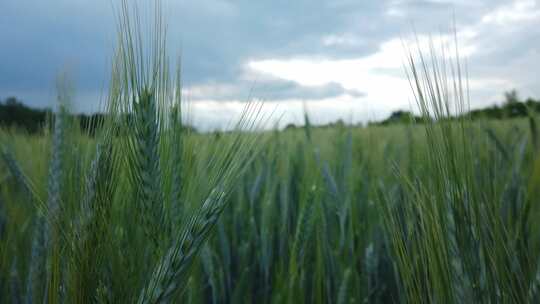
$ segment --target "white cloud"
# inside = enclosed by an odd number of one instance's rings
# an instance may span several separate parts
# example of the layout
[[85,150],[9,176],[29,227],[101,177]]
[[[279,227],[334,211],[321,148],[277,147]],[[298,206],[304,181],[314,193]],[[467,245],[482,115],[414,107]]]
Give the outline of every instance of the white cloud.
[[521,22],[527,21],[540,20],[540,8],[536,0],[515,0],[512,4],[504,5],[485,15],[481,19],[483,23],[501,25],[510,25]]
[[[311,121],[315,124],[323,124],[334,122],[339,119],[353,123],[379,120],[385,118],[389,113],[386,109],[380,105],[360,102],[356,99],[347,95],[342,95],[335,98],[307,101],[299,99],[291,99],[276,101],[265,101],[261,109],[262,120],[266,122],[262,127],[267,129],[272,128],[276,125],[281,128],[285,127],[289,123],[300,125],[304,123],[304,111],[306,110],[309,115]],[[239,118],[247,103],[236,100],[225,101],[206,100],[190,103],[190,120],[194,126],[200,130],[207,131],[225,129],[230,129]]]
[[[406,51],[403,47],[414,46],[412,53],[419,49],[428,53],[433,40],[436,49],[441,47],[451,51],[445,55],[452,58],[454,34],[435,35],[433,39],[428,35],[420,33],[417,37],[393,38],[382,44],[378,52],[368,56],[352,59],[328,59],[324,60],[310,59],[268,59],[251,61],[246,64],[253,71],[292,81],[305,86],[314,86],[335,82],[347,89],[355,89],[367,93],[367,97],[356,100],[356,103],[368,104],[381,113],[387,113],[391,110],[399,108],[408,108],[412,99],[411,89],[403,71],[403,59]],[[477,22],[461,26],[456,32],[460,58],[464,63],[470,57],[477,60],[491,52],[504,50],[513,47],[503,42],[516,36],[516,32],[524,32],[540,20],[540,8],[536,1],[519,0],[495,8],[480,17]],[[523,89],[528,94],[534,94],[530,71],[540,57],[538,51],[528,51],[524,56],[513,58],[508,62],[492,62],[486,67],[476,65],[475,62],[468,62],[468,80],[471,96],[471,107],[485,106],[498,99],[502,92],[514,88]],[[349,33],[344,35],[334,35],[326,36],[325,44],[331,45],[356,43],[360,39]],[[391,7],[386,13],[393,14],[403,13]],[[520,66],[518,71],[508,65]],[[509,25],[514,26],[512,31],[506,30]],[[328,115],[333,115],[338,113],[330,111]]]
[[[365,98],[355,99],[354,103],[362,103],[385,113],[398,108],[408,108],[412,97],[409,83],[404,72],[404,66],[406,50],[405,46],[412,44],[417,46],[424,52],[429,49],[430,37],[420,34],[417,38],[399,39],[393,39],[383,43],[379,51],[370,56],[353,59],[339,60],[326,60],[292,59],[287,60],[271,59],[247,62],[247,66],[257,72],[292,81],[304,86],[320,86],[334,81],[349,90],[356,90],[368,93]],[[467,42],[461,48],[461,56],[469,56],[475,52],[475,46]],[[453,38],[449,36],[442,36],[435,39],[433,43],[437,46],[442,43],[446,48]],[[460,37],[471,37],[475,34],[469,31],[457,34]],[[482,81],[476,79],[473,83],[477,85]]]
[[343,35],[330,35],[323,37],[323,45],[328,46],[358,46],[362,45],[362,40],[357,37],[353,35],[349,34],[345,34]]
[[187,87],[189,88],[182,89],[182,94],[183,94],[194,100],[206,99],[210,96],[220,95],[227,96],[238,94],[238,88],[232,84],[214,83],[206,84],[194,85]]

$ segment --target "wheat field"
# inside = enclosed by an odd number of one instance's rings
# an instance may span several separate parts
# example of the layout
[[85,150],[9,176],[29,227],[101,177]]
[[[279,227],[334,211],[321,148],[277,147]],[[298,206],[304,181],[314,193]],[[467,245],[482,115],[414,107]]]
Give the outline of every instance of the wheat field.
[[261,130],[260,126],[267,118],[260,113],[260,103],[250,102],[230,132],[197,134],[186,127],[186,102],[182,99],[180,74],[169,63],[164,25],[158,10],[150,37],[146,37],[125,1],[118,16],[118,44],[102,119],[95,122],[96,134],[84,132],[68,107],[74,97],[64,79],[58,82],[58,109],[40,134],[30,134],[18,129],[0,129],[0,303],[457,303],[540,303],[540,259],[538,212],[540,200],[540,144],[536,116],[502,121],[472,120],[467,116],[467,80],[461,76],[459,57],[438,56],[434,50],[404,50],[409,59],[407,71],[422,120],[400,125],[357,127],[343,125],[327,128],[312,127],[307,114],[302,128],[291,130]]

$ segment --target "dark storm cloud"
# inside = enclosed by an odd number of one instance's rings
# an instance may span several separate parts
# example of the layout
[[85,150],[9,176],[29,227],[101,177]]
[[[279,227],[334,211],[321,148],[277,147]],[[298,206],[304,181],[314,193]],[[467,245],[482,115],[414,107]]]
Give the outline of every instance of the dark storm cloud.
[[339,84],[335,83],[330,83],[318,86],[310,86],[308,87],[299,85],[291,81],[281,80],[273,80],[275,81],[257,84],[254,90],[254,94],[266,100],[278,100],[297,99],[314,100],[325,99],[339,96],[345,94],[358,98],[364,97],[367,94],[353,90],[348,90]]
[[195,86],[185,90],[186,95],[191,101],[205,100],[222,101],[255,98],[265,100],[318,100],[336,97],[346,94],[352,97],[359,98],[366,97],[365,93],[354,90],[346,89],[341,85],[337,83],[330,83],[322,85],[312,86],[303,86],[291,81],[270,77],[266,77],[263,79],[258,79],[255,81],[238,81],[234,83],[221,84],[215,83],[209,83],[205,85]]
[[[325,3],[310,1],[165,1],[169,28],[169,44],[172,50],[180,46],[186,83],[196,85],[208,83],[237,84],[242,71],[242,65],[246,60],[269,57],[284,58],[291,56],[310,56],[339,57],[346,54],[364,55],[377,50],[377,44],[369,43],[368,34],[363,42],[356,47],[325,46],[322,42],[324,36],[342,32],[355,22],[372,24],[384,7],[383,2],[376,1],[360,5],[355,1],[333,1]],[[0,50],[0,61],[2,69],[0,76],[0,93],[48,90],[54,85],[55,75],[66,69],[71,72],[80,91],[100,90],[106,83],[114,38],[114,18],[109,1],[22,1],[8,0],[0,4],[0,40],[3,46]],[[265,92],[265,96],[307,98],[333,95],[328,93],[341,91],[336,85],[330,85],[326,88],[299,88],[290,83],[285,87],[283,83],[275,88],[296,92]],[[141,5],[141,11],[147,6]]]
[[[73,75],[79,91],[97,91],[105,84],[107,65],[107,58],[110,54],[113,46],[112,31],[114,31],[112,15],[109,8],[111,4],[103,3],[96,5],[91,1],[21,1],[5,0],[0,3],[0,96],[10,92],[34,97],[36,93],[28,94],[28,92],[43,91],[43,96],[54,88],[56,74],[67,71]],[[51,105],[44,96],[40,100],[25,100],[31,104],[37,106]]]
[[[290,56],[310,56],[341,57],[343,52],[361,56],[376,50],[378,46],[367,43],[356,49],[323,46],[323,36],[342,32],[355,22],[370,22],[385,7],[379,1],[359,5],[358,2],[336,1],[322,2],[308,1],[194,1],[187,4],[171,4],[173,11],[178,12],[178,20],[170,18],[171,34],[181,38],[182,50],[186,75],[195,82],[206,81],[228,81],[238,76],[243,62],[247,59],[256,59],[268,57],[277,58],[286,58]],[[363,14],[368,17],[359,18]]]
[[[382,42],[406,32],[412,31],[413,25],[419,30],[438,30],[441,24],[452,24],[453,8],[460,9],[446,2],[426,1],[259,1],[230,1],[206,0],[202,1],[181,2],[186,4],[170,4],[174,12],[178,12],[178,19],[171,18],[172,32],[181,37],[187,75],[195,82],[208,81],[228,81],[240,74],[241,63],[247,59],[305,57],[332,59],[356,58],[368,55],[378,50]],[[465,11],[455,15],[458,22],[478,18],[478,14],[487,9],[488,5],[481,5],[464,4]],[[349,35],[353,41],[342,43],[327,43],[333,36]],[[402,10],[404,15],[397,16],[390,14],[394,10]]]

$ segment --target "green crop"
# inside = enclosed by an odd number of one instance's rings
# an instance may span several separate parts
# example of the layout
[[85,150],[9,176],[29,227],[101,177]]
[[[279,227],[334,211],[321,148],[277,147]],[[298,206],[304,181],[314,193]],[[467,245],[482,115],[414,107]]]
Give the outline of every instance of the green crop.
[[186,127],[186,103],[181,97],[180,69],[171,69],[167,49],[166,27],[157,1],[156,15],[149,31],[142,25],[138,13],[123,0],[118,18],[118,40],[103,117],[94,122],[96,133],[86,134],[68,110],[73,97],[65,79],[59,81],[57,110],[41,134],[31,135],[16,129],[0,129],[0,303],[379,303],[537,303],[540,299],[540,253],[537,217],[540,197],[540,159],[536,118],[473,122],[466,114],[468,105],[467,80],[457,53],[449,57],[449,50],[408,51],[408,75],[424,123],[383,126],[316,128],[306,114],[304,129],[261,131],[258,127],[263,121],[259,103],[249,103],[232,132],[199,134]]

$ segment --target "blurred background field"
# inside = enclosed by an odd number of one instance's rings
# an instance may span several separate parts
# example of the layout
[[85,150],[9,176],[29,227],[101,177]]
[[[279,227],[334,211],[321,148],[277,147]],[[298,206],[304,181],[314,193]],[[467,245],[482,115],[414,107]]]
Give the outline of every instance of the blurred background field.
[[[389,126],[372,126],[363,128],[343,126],[324,128],[311,127],[264,132],[261,150],[237,184],[211,238],[202,248],[179,299],[183,302],[236,303],[240,302],[295,303],[385,303],[405,300],[409,296],[407,290],[411,274],[399,266],[408,258],[417,262],[408,267],[422,267],[429,259],[411,248],[400,248],[405,256],[400,256],[391,250],[398,244],[394,234],[405,228],[410,233],[428,233],[409,225],[385,229],[384,223],[394,216],[407,216],[407,206],[421,200],[409,188],[411,182],[426,187],[425,200],[433,199],[442,190],[431,184],[448,177],[434,174],[430,159],[438,151],[426,141],[426,125],[396,124]],[[463,274],[454,274],[449,293],[478,292],[480,299],[510,300],[519,295],[536,297],[538,245],[538,227],[533,218],[537,211],[539,170],[538,143],[531,117],[497,121],[474,121],[466,136],[474,138],[469,161],[452,158],[460,166],[471,163],[473,181],[466,181],[479,188],[466,191],[480,194],[480,201],[492,209],[480,218],[479,228],[501,230],[508,239],[501,241],[491,240],[487,253],[476,247],[480,255],[488,255],[499,249],[508,254],[517,269],[507,269],[488,260],[485,267],[500,266],[500,271],[485,277],[484,286],[465,286]],[[137,211],[126,190],[119,189],[108,207],[110,214],[100,231],[105,244],[89,249],[90,261],[100,266],[85,275],[98,286],[82,285],[90,297],[80,301],[92,301],[101,291],[112,304],[136,295],[150,266],[140,254],[147,246],[144,235],[129,230],[138,228]],[[3,300],[8,302],[16,290],[23,291],[32,257],[32,240],[39,211],[6,163],[2,163],[1,205],[2,209],[1,284]],[[45,133],[30,135],[18,129],[4,129],[1,134],[3,146],[24,172],[37,196],[43,198],[47,196],[47,177],[52,135]],[[208,191],[205,170],[211,155],[232,138],[230,134],[192,134],[186,136],[184,153],[191,160],[182,165],[182,179],[198,185],[189,195],[198,198]],[[66,157],[72,165],[64,184],[72,198],[63,198],[66,221],[76,216],[84,191],[83,177],[94,153],[92,143],[96,140],[73,128]],[[509,277],[522,280],[523,293],[495,295],[489,289],[505,285]],[[62,265],[69,265],[70,242],[62,244]],[[68,268],[66,278],[81,276],[80,270]],[[80,293],[80,289],[63,291],[68,300]],[[181,209],[190,209],[190,197],[184,197]],[[426,289],[431,282],[414,283]],[[396,213],[385,208],[405,208]],[[74,228],[66,223],[67,235]],[[527,245],[516,245],[523,238]],[[473,245],[483,236],[476,236]]]

